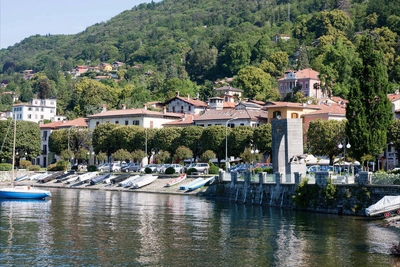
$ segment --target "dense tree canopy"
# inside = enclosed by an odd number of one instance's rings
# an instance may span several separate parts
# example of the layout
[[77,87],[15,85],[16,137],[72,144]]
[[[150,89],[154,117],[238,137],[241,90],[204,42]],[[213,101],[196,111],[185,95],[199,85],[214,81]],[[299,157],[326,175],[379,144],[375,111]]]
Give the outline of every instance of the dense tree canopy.
[[356,77],[350,90],[349,99],[349,103],[346,109],[346,116],[348,123],[346,126],[346,133],[353,148],[352,154],[357,160],[366,155],[375,156],[382,152],[386,146],[387,140],[387,128],[391,125],[393,118],[391,103],[387,96],[389,90],[388,77],[382,52],[378,50],[380,48],[373,44],[372,36],[366,34],[362,39],[358,51],[361,61],[357,61],[352,71]]

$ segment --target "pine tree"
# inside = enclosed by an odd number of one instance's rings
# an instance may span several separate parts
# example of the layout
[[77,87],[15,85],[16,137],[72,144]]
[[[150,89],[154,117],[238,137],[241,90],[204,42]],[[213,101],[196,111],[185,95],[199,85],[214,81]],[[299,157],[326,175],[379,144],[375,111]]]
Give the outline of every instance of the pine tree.
[[391,125],[393,118],[393,114],[391,108],[391,103],[387,96],[389,89],[387,70],[384,61],[383,54],[375,49],[371,36],[363,36],[358,51],[360,60],[355,63],[353,68],[354,82],[350,89],[348,105],[346,109],[346,117],[348,121],[346,128],[346,133],[349,139],[351,146],[351,154],[357,159],[361,159],[361,157],[367,155],[376,156],[384,150],[387,142],[387,128]]

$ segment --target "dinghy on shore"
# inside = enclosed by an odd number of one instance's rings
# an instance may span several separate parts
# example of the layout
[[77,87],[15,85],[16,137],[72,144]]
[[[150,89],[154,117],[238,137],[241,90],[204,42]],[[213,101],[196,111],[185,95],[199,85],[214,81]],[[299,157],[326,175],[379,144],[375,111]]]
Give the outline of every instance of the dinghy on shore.
[[203,179],[202,181],[198,181],[198,182],[193,184],[189,186],[188,186],[187,190],[190,191],[191,191],[206,185],[212,182],[215,178],[215,175],[214,177]]
[[134,183],[132,187],[133,189],[137,189],[150,184],[155,181],[158,177],[159,176],[154,176],[151,174],[146,174],[144,175],[137,179],[139,180],[134,181]]
[[181,182],[187,178],[187,176],[185,172],[184,174],[183,174],[178,177],[173,179],[168,182],[167,181],[166,187],[169,187],[177,184]]
[[126,188],[129,187],[133,186],[133,185],[135,181],[136,180],[142,176],[138,175],[135,175],[133,176],[132,176],[125,180],[119,183],[118,186]]
[[191,186],[199,182],[205,180],[202,178],[198,178],[193,181],[185,185],[180,186],[180,190],[187,190],[189,186]]

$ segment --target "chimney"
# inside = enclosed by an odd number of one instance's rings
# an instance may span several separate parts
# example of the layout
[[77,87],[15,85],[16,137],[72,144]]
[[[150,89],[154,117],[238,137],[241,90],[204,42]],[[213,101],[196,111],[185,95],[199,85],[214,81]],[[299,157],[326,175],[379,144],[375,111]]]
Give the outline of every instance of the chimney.
[[124,104],[122,104],[122,110],[125,110],[126,109],[126,105]]
[[191,95],[187,94],[187,100],[190,100],[190,96]]
[[144,110],[147,110],[147,105],[145,103],[143,106]]
[[176,91],[176,97],[179,97],[179,91]]
[[163,114],[166,114],[166,107],[163,107]]
[[107,111],[106,104],[103,104],[102,111],[102,112],[106,112]]

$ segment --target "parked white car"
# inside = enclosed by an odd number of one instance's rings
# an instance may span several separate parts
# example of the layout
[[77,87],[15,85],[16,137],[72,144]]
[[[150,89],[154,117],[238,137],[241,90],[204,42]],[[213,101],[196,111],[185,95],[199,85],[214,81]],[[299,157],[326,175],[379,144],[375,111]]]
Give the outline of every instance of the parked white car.
[[120,172],[121,170],[121,164],[119,163],[106,163],[97,168],[101,172]]
[[165,170],[170,167],[173,167],[174,168],[176,173],[180,173],[182,169],[182,165],[178,164],[166,164],[162,166],[158,171],[158,172],[163,173],[165,173]]
[[155,164],[148,164],[150,165],[143,166],[140,170],[141,173],[144,173],[146,168],[148,167],[149,168],[153,171],[151,172],[157,172],[157,166],[159,165]]

